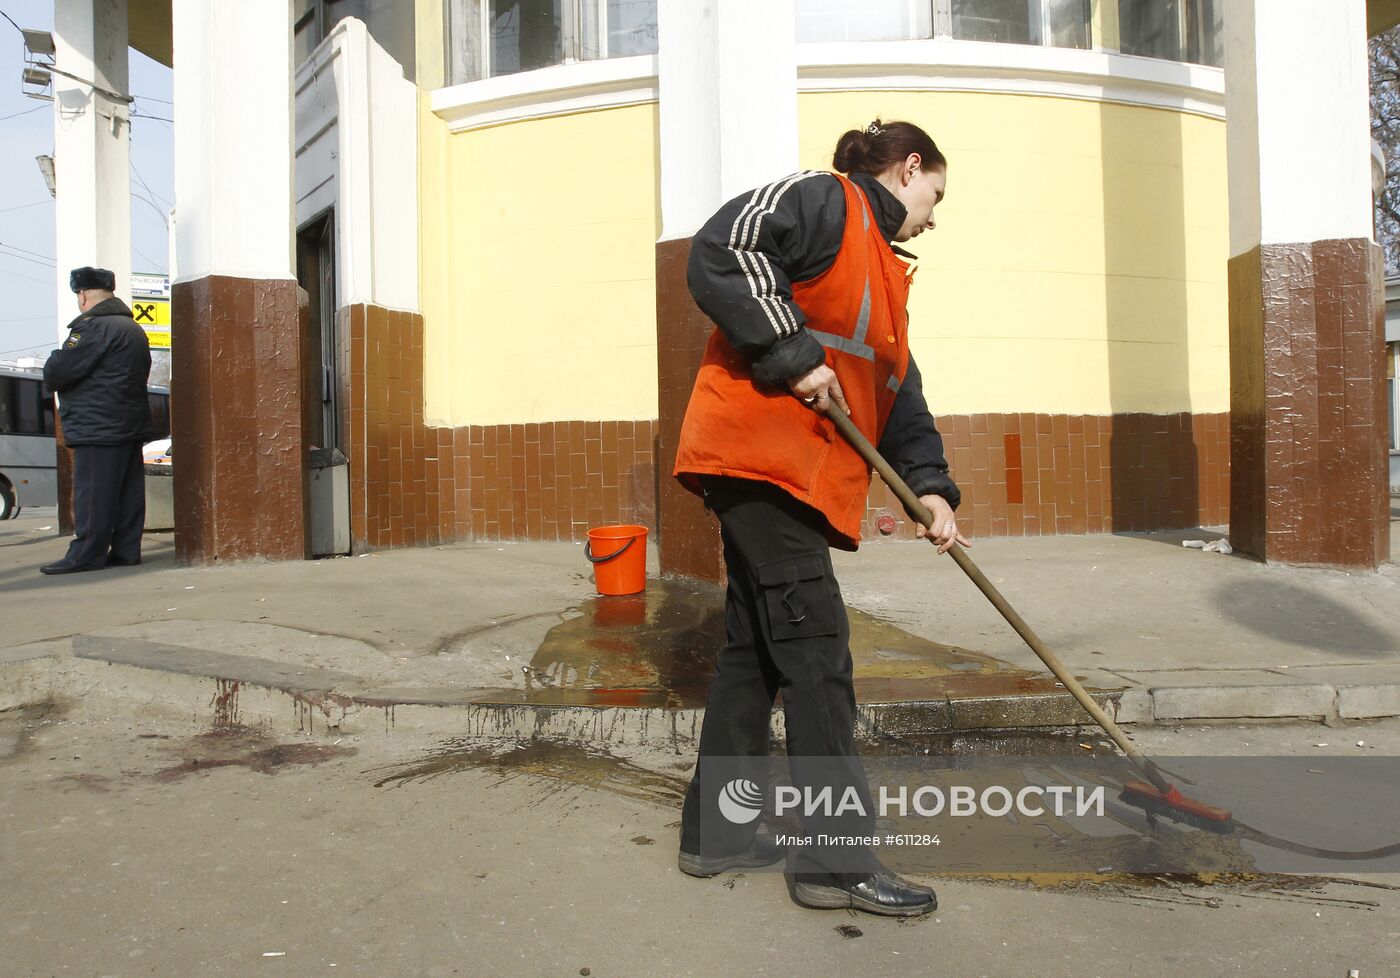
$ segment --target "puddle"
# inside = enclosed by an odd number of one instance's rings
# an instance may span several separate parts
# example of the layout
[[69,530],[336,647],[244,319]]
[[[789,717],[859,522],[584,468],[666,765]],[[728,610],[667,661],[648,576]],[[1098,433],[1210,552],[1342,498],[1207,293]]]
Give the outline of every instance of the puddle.
[[[692,709],[704,706],[718,651],[724,640],[723,588],[689,579],[649,580],[647,590],[637,595],[611,597],[597,596],[566,613],[565,620],[549,630],[519,675],[521,688],[495,690],[480,702],[546,705],[637,707]],[[849,609],[857,698],[862,704],[1050,694],[1062,699],[1067,695],[1050,677],[1026,671],[989,656],[928,640],[859,610]]]
[[168,783],[220,767],[241,767],[258,773],[271,775],[292,767],[313,766],[338,758],[351,756],[357,753],[357,748],[308,742],[284,743],[273,741],[246,728],[238,727],[222,727],[181,742],[162,746],[167,751],[181,758],[179,763],[159,770],[150,777],[157,782]]

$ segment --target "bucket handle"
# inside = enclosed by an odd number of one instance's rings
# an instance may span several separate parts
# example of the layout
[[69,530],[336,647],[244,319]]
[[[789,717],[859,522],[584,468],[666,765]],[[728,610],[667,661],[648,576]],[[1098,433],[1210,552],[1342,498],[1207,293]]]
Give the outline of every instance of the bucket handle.
[[585,542],[585,546],[584,555],[591,563],[598,564],[612,560],[619,557],[623,554],[637,541],[638,537],[633,535],[623,547],[612,553],[606,556],[600,557],[593,556],[591,549],[591,540]]

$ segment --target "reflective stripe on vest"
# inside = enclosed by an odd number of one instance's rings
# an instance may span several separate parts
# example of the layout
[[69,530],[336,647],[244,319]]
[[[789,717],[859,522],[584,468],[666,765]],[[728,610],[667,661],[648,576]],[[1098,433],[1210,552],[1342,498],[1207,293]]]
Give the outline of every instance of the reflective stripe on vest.
[[[715,329],[700,368],[680,436],[674,472],[688,488],[698,491],[700,475],[722,475],[771,482],[820,511],[829,523],[833,545],[852,547],[858,542],[871,475],[860,456],[836,434],[830,422],[782,388],[762,388],[755,383],[747,360]],[[836,372],[858,428],[877,444],[908,366],[907,303],[909,266],[893,253],[873,219],[863,190],[837,174],[846,200],[846,218],[841,245],[832,266],[815,278],[793,285],[793,300],[807,318],[806,328],[827,351],[827,363]]]

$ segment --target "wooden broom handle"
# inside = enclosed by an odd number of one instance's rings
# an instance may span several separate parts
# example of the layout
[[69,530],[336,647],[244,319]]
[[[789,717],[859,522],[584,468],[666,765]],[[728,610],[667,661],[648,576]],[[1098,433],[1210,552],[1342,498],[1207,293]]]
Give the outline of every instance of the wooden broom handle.
[[[962,570],[1100,727],[1162,792],[1171,789],[1153,762],[1134,747],[1118,726],[1084,689],[1055,654],[1045,644],[960,546],[955,541],[947,551]],[[880,475],[907,510],[926,528],[932,529],[933,515],[843,411],[834,405],[826,414],[841,434]]]

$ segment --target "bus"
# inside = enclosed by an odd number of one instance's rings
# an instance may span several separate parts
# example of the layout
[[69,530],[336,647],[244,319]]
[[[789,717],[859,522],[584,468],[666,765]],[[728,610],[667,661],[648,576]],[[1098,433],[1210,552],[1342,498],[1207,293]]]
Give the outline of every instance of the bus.
[[[58,500],[54,401],[42,382],[42,366],[0,361],[0,520],[16,517],[23,507],[54,506]],[[155,439],[169,438],[169,391],[163,387],[149,387]]]

